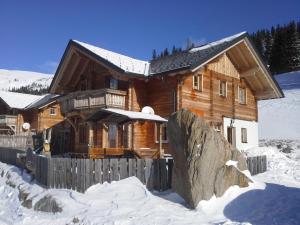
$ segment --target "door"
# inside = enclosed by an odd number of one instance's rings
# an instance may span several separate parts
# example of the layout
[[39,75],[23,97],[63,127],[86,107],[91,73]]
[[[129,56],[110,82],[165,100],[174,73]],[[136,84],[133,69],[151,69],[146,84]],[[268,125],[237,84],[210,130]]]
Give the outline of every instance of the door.
[[111,148],[116,148],[117,146],[117,124],[109,124],[108,129],[108,147]]
[[236,146],[236,128],[234,127],[227,127],[227,139],[229,143],[231,143],[235,148]]

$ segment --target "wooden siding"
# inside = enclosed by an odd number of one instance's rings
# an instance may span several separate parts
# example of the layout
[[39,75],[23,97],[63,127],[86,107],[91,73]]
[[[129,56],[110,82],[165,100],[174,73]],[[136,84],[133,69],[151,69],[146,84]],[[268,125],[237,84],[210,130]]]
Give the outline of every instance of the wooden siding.
[[[74,78],[77,83],[68,91],[79,91],[81,87],[81,82],[87,82],[87,90],[94,90],[108,87],[108,79],[113,76],[119,83],[119,90],[126,91],[125,106],[125,110],[136,111],[141,111],[143,107],[148,106],[152,107],[157,114],[167,119],[173,112],[182,108],[186,108],[201,116],[212,125],[223,125],[223,117],[226,117],[247,120],[253,120],[257,121],[257,102],[249,85],[244,79],[240,79],[240,74],[228,55],[224,54],[208,64],[194,73],[157,76],[150,77],[146,79],[132,77],[115,73],[91,61],[85,68],[80,79]],[[117,139],[118,147],[130,147],[135,149],[146,148],[154,148],[158,150],[159,146],[155,139],[155,123],[137,121],[132,125],[128,125],[127,132],[127,140],[124,140],[123,130],[122,126],[119,126]],[[100,122],[94,126],[92,134],[94,138],[93,145],[107,148],[108,137],[107,130]],[[203,75],[203,85],[201,91],[193,90],[193,75]],[[78,130],[74,130],[75,152],[87,152],[87,144],[78,144]],[[247,93],[247,104],[243,105],[239,103],[238,94],[239,87],[245,88]],[[219,95],[219,80],[226,81],[227,85],[227,93],[225,97]],[[69,118],[78,118],[73,121],[76,126],[84,121],[85,116],[79,114],[71,114]],[[172,153],[168,147],[168,143],[164,143],[162,147],[166,153]],[[95,112],[91,110],[86,110],[89,113]]]
[[[204,118],[205,119],[213,124],[222,123],[224,117],[235,118],[237,119],[257,121],[257,102],[251,89],[244,79],[238,79],[236,73],[237,72],[234,68],[228,57],[222,56],[223,60],[214,61],[212,64],[208,64],[206,68],[195,72],[195,73],[187,75],[180,90],[181,100],[181,107],[189,109],[192,111],[196,111],[203,112]],[[193,90],[193,74],[203,74],[203,84],[202,91]],[[239,87],[245,88],[247,93],[246,95],[247,99],[246,104],[243,105],[239,103],[238,94]],[[220,81],[226,81],[227,87],[227,93],[225,97],[219,95],[219,89]],[[223,70],[224,73],[231,71],[235,76],[229,76],[225,74],[217,72]],[[222,64],[229,64],[230,65],[224,65]]]

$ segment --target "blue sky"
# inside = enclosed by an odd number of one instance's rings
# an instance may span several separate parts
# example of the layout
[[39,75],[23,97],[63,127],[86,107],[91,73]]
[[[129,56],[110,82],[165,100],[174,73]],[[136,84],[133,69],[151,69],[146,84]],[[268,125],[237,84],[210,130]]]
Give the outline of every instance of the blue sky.
[[46,1],[38,0],[32,1],[0,0],[0,69],[11,69],[26,70],[49,73],[54,73],[69,39],[75,39],[140,59],[150,59],[154,48],[159,51],[166,47],[171,48],[174,44],[181,47],[185,45],[187,37],[198,43],[211,41],[243,31],[252,32],[262,28],[268,28],[274,25],[288,23],[291,19],[300,20],[300,0],[264,0],[254,0],[250,1],[242,0],[223,0],[197,1],[187,0],[183,1],[159,0],[146,1],[142,0],[122,0],[118,1],[112,0],[107,1],[95,0],[82,1],[84,0],[52,0]]

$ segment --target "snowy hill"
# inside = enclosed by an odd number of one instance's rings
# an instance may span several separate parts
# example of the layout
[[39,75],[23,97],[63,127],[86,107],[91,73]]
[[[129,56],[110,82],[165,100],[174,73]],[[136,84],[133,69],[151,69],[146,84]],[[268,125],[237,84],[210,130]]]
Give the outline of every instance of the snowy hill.
[[43,88],[47,88],[50,84],[53,78],[53,74],[46,74],[34,72],[27,71],[9,70],[0,69],[0,91],[6,91],[13,88],[18,88],[22,87],[27,86],[31,87],[33,90],[37,90]]
[[300,140],[300,71],[292,73],[277,75],[275,77],[282,89],[286,97],[281,99],[268,100],[259,102],[259,135],[260,139],[293,139]]

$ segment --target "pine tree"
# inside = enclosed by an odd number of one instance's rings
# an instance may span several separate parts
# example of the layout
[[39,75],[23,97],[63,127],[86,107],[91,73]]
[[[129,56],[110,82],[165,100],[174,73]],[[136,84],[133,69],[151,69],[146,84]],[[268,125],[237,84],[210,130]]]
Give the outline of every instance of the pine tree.
[[154,61],[157,57],[157,54],[155,49],[153,49],[152,54],[152,58]]
[[290,23],[289,23],[286,29],[286,57],[285,61],[286,65],[286,69],[289,71],[293,71],[300,68],[300,43],[299,34],[297,30],[297,24],[293,21]]
[[173,45],[172,51],[172,55],[173,54],[177,53],[177,47],[176,49],[175,45]]
[[163,54],[163,56],[168,56],[169,54],[168,48],[165,48]]
[[270,68],[273,73],[277,74],[286,71],[286,50],[285,52],[286,44],[286,37],[284,28],[283,28],[278,25],[276,28],[276,31],[274,41],[272,48],[270,60]]
[[265,34],[265,45],[264,58],[267,64],[268,63],[269,65],[271,53],[272,52],[272,48],[273,40],[271,32],[270,32],[267,30]]

